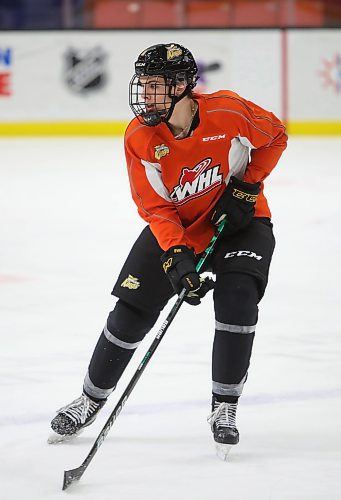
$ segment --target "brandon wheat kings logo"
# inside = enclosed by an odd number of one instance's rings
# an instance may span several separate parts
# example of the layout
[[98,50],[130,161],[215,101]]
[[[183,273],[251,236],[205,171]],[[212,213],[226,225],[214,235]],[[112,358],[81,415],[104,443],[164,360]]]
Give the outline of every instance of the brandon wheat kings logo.
[[140,287],[140,283],[138,278],[130,274],[128,274],[128,277],[121,283],[121,287],[127,288],[131,290],[134,290]]
[[223,179],[222,174],[219,173],[220,164],[210,167],[213,158],[207,158],[202,160],[193,168],[184,167],[182,170],[179,185],[175,186],[170,196],[173,201],[176,205],[182,205],[193,199],[201,196],[205,194],[221,184]]
[[161,144],[154,147],[155,152],[154,154],[155,158],[159,160],[170,153],[169,147],[164,144]]

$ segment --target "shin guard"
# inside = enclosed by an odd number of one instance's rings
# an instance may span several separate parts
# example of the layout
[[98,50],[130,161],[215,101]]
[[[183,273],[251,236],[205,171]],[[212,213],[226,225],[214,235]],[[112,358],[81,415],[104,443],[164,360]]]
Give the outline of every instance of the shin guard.
[[247,377],[258,314],[258,309],[257,305],[259,298],[257,284],[255,278],[251,276],[237,273],[227,273],[218,277],[214,296],[216,321],[215,326],[215,334],[212,357],[212,378],[213,382],[212,391],[217,400],[233,403],[241,394]]
[[84,392],[93,399],[106,399],[116,386],[120,378],[138,346],[157,320],[159,313],[149,313],[135,308],[119,299],[114,309],[110,314],[94,350],[84,382]]

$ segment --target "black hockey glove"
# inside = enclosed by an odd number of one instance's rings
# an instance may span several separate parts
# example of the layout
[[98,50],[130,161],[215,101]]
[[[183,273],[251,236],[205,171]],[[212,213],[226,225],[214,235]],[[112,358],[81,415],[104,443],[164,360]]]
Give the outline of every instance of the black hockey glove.
[[176,293],[179,294],[184,287],[186,290],[185,301],[192,305],[199,305],[202,297],[203,298],[209,290],[213,289],[214,281],[209,278],[202,279],[197,272],[195,266],[195,255],[192,249],[182,245],[174,246],[161,255],[161,260],[164,270]]
[[255,209],[255,205],[260,189],[260,182],[254,184],[241,181],[234,176],[232,176],[225,190],[216,205],[211,220],[215,225],[219,225],[221,221],[226,218],[226,222],[224,228],[224,233],[231,235],[244,228],[250,223],[254,215]]

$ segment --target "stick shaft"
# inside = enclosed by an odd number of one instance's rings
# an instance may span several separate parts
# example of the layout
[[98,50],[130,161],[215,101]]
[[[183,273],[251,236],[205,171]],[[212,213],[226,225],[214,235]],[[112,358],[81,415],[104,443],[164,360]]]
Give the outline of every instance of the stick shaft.
[[[175,317],[181,306],[185,297],[186,290],[183,288],[177,299],[169,313],[158,331],[153,341],[119,400],[96,439],[90,451],[79,468],[64,472],[64,483],[63,489],[65,489],[75,480],[79,480],[92,460],[105,439],[108,433],[137,383],[143,372]],[[196,267],[197,273],[202,269],[209,256],[213,251],[217,240],[223,229],[224,225],[224,220],[218,227],[208,246],[199,261]],[[65,481],[66,476],[69,480]]]

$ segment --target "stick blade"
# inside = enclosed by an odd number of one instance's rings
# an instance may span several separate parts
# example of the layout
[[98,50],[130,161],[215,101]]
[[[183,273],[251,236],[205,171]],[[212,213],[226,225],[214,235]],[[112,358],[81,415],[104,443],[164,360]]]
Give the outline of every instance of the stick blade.
[[64,471],[63,488],[61,489],[65,490],[75,482],[80,480],[86,468],[82,465],[77,468],[66,471]]

